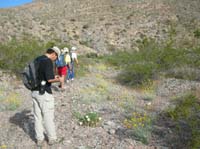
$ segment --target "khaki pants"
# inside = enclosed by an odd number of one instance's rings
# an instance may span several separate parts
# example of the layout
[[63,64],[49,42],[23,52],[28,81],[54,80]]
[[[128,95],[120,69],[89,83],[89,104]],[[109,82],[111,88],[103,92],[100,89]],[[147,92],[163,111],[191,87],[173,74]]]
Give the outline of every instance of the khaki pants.
[[32,92],[33,104],[33,109],[35,121],[35,125],[36,139],[39,140],[44,140],[44,130],[46,130],[46,134],[47,134],[49,140],[52,140],[57,139],[55,126],[54,119],[54,99],[53,95],[46,92],[42,95],[39,94],[39,91],[34,91]]

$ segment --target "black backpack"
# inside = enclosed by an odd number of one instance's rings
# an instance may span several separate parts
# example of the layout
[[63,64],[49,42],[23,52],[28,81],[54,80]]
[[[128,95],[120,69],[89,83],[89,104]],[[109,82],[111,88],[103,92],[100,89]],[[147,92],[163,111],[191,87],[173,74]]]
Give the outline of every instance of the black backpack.
[[27,89],[32,90],[37,89],[35,88],[39,87],[40,83],[40,81],[38,77],[38,73],[40,61],[43,59],[37,58],[36,59],[29,63],[24,69],[22,73],[22,79],[23,83]]

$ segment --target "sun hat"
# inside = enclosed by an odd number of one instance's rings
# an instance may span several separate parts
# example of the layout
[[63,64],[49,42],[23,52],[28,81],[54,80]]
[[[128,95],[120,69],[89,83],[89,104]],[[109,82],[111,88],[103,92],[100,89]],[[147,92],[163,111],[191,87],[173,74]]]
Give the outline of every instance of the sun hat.
[[60,49],[57,47],[55,46],[51,48],[58,56],[59,57],[61,53]]
[[70,51],[69,50],[67,47],[65,47],[62,49],[62,53],[66,53]]
[[71,49],[73,51],[77,50],[77,48],[73,46]]

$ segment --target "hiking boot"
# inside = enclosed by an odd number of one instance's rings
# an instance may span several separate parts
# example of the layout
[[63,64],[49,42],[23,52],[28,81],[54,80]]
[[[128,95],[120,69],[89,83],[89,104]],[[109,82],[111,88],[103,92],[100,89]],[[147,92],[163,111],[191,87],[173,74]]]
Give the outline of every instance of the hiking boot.
[[54,139],[56,140],[49,140],[48,143],[50,146],[54,145],[59,143],[58,139]]
[[37,140],[37,145],[38,147],[42,147],[44,144],[44,140]]

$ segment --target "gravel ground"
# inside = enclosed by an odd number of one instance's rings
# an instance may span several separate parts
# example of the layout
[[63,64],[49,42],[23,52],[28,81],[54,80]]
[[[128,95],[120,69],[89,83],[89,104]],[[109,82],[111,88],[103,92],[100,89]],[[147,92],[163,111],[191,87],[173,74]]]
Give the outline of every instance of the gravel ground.
[[[143,92],[122,86],[114,81],[114,76],[118,73],[108,73],[110,72],[115,72],[109,68],[102,73],[98,73],[95,69],[87,76],[77,79],[70,83],[66,84],[66,90],[63,92],[57,89],[58,84],[54,84],[53,88],[56,104],[55,118],[57,129],[57,133],[60,140],[60,143],[51,148],[69,148],[86,149],[90,148],[103,149],[121,149],[142,148],[156,146],[162,148],[168,148],[171,146],[166,144],[165,140],[159,139],[155,141],[152,137],[149,145],[145,145],[131,137],[131,130],[124,127],[123,122],[128,111],[130,112],[143,109],[151,103],[149,111],[155,115],[157,115],[170,105],[170,96],[178,95],[195,88],[199,88],[200,83],[174,79],[168,79],[160,80],[152,101],[141,100],[145,97]],[[32,111],[32,103],[29,91],[24,88],[23,84],[14,77],[9,77],[4,73],[1,72],[1,95],[11,92],[17,93],[22,101],[20,106],[13,111],[9,110],[1,110],[0,115],[1,119],[0,124],[0,148],[7,146],[7,148],[35,148],[34,128],[34,121]],[[84,114],[89,111],[94,111],[99,113],[102,119],[96,127],[80,126],[77,119],[74,115],[75,111]],[[157,127],[160,133],[167,128]],[[46,148],[50,148],[46,143]]]

